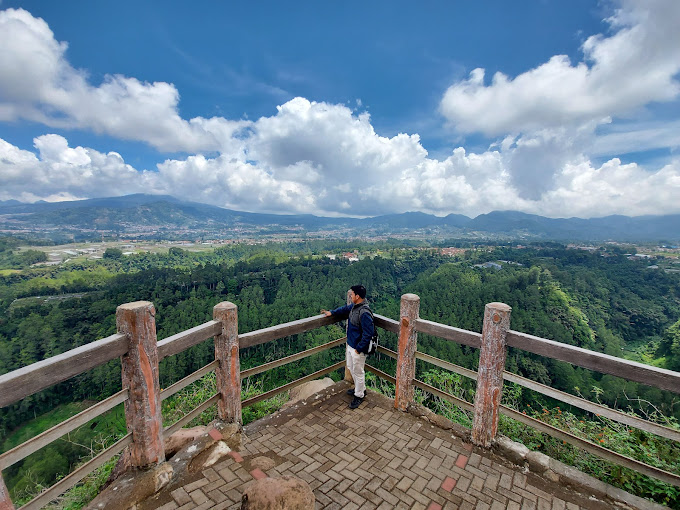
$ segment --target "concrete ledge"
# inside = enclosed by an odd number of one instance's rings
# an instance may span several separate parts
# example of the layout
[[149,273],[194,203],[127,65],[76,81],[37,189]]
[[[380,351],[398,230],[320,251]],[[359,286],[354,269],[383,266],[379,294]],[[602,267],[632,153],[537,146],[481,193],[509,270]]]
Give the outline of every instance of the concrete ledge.
[[230,444],[234,447],[241,444],[242,427],[238,424],[226,424],[217,420],[209,427],[207,432],[183,448],[169,460],[145,470],[127,471],[117,478],[86,506],[86,510],[98,510],[112,508],[123,510],[135,508],[138,503],[144,501],[179,479],[187,473],[197,472],[214,464],[231,451]]
[[415,402],[411,402],[408,406],[406,412],[414,416],[421,418],[442,429],[452,432],[466,443],[470,443],[471,439],[471,430],[444,417],[435,413],[435,412],[424,406]]
[[587,488],[604,499],[609,499],[618,507],[623,509],[656,510],[669,509],[667,507],[629,493],[595,478],[539,452],[531,451],[523,444],[515,442],[504,436],[497,436],[492,447],[496,451],[516,464],[520,465],[524,464],[530,471],[554,481],[569,485],[578,490],[579,487]]

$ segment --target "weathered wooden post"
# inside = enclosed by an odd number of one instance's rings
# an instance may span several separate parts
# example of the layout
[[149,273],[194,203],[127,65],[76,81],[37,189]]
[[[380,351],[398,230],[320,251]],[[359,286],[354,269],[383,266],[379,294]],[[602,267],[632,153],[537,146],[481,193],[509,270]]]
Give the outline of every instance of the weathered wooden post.
[[[346,381],[353,385],[354,381],[348,366],[347,363],[349,361],[346,354],[345,374],[344,379]],[[350,295],[351,289],[347,291],[346,298],[346,304],[348,305],[352,303],[352,301]],[[349,325],[349,320],[348,318],[346,328],[346,332]]]
[[140,301],[119,305],[116,312],[117,331],[126,335],[128,339],[128,352],[122,356],[122,388],[129,388],[129,398],[125,402],[125,412],[128,431],[132,433],[133,443],[128,447],[130,467],[143,467],[165,461],[161,407],[159,375],[159,367],[155,319],[155,309],[152,303],[145,301]]
[[16,510],[10,498],[9,493],[7,489],[1,474],[0,472],[0,510]]
[[413,380],[415,376],[416,361],[415,354],[417,347],[417,334],[415,326],[419,315],[419,311],[420,297],[414,294],[405,294],[401,296],[400,313],[400,325],[398,347],[398,355],[396,373],[395,408],[405,411],[409,403],[413,400],[414,392]]
[[216,371],[216,382],[217,390],[220,395],[218,402],[218,415],[221,420],[230,423],[242,423],[241,392],[240,364],[238,330],[238,321],[237,306],[230,302],[221,302],[214,306],[213,313],[213,319],[222,323],[222,333],[214,337],[215,351],[215,359],[219,362]]
[[503,374],[506,357],[506,336],[510,323],[511,307],[503,303],[488,303],[485,308],[477,384],[474,405],[474,416],[472,432],[472,442],[478,446],[489,447],[497,432],[499,417],[499,411],[503,386]]

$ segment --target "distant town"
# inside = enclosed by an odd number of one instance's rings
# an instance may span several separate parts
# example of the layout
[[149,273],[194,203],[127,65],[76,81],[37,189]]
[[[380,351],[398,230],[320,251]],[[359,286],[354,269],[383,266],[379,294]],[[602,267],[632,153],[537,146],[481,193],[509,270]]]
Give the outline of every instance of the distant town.
[[[48,260],[35,265],[59,265],[75,261],[96,260],[104,259],[107,249],[119,249],[123,257],[143,253],[167,253],[172,248],[177,248],[191,252],[205,252],[221,247],[240,244],[253,245],[262,245],[270,243],[297,242],[309,241],[310,238],[281,236],[269,238],[221,239],[187,241],[175,240],[153,241],[126,238],[114,241],[70,243],[52,246],[26,246],[21,249],[34,249],[46,252]],[[623,254],[630,260],[647,261],[649,270],[663,270],[667,272],[680,272],[680,247],[673,245],[630,244],[626,243],[607,242],[600,244],[567,244],[568,249],[597,253],[604,257],[620,255],[622,250],[628,250]],[[490,243],[466,247],[443,247],[423,246],[418,249],[435,251],[445,256],[462,257],[469,251],[489,251],[498,245]],[[324,255],[331,259],[344,259],[352,262],[382,254],[380,252],[355,250],[347,252],[328,253]],[[476,265],[476,267],[499,270],[506,266],[519,264],[515,262],[499,260]],[[385,241],[388,237],[379,236],[372,238],[361,238],[361,241],[376,242]],[[501,243],[502,246],[509,246],[516,249],[526,249],[527,245]]]

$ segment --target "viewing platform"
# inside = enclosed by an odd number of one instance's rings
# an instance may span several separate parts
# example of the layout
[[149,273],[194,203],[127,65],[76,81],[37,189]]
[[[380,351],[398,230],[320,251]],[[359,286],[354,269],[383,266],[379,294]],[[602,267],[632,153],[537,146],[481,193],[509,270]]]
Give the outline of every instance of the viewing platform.
[[[437,425],[421,417],[395,410],[393,400],[371,391],[357,410],[349,410],[346,390],[352,385],[342,381],[286,410],[271,415],[246,426],[244,443],[239,452],[232,452],[213,466],[194,472],[190,469],[175,482],[139,504],[138,510],[240,509],[243,491],[258,477],[291,475],[306,481],[313,490],[316,500],[316,509],[351,510],[386,509],[537,510],[561,510],[626,508],[623,503],[627,498],[631,508],[664,508],[583,476],[567,482],[563,476],[557,481],[531,471],[511,462],[500,451],[474,447],[465,436],[465,430],[443,420]],[[619,498],[609,499],[604,491],[609,490]],[[593,483],[591,487],[583,485],[584,480]],[[571,469],[564,466],[564,476]]]
[[[680,374],[511,330],[511,308],[503,303],[486,304],[481,334],[419,318],[419,296],[403,294],[398,321],[375,314],[375,326],[395,335],[396,351],[380,346],[379,354],[396,360],[393,376],[367,363],[366,369],[394,386],[394,400],[371,391],[357,410],[348,409],[347,378],[300,403],[243,427],[242,409],[343,368],[344,360],[266,392],[242,399],[241,380],[344,345],[344,337],[242,371],[240,364],[242,350],[335,324],[339,319],[320,315],[239,334],[237,306],[225,301],[214,306],[212,320],[158,342],[153,303],[142,301],[120,305],[115,313],[118,333],[0,376],[0,407],[10,405],[53,385],[120,357],[121,391],[0,455],[0,472],[124,402],[127,434],[21,507],[26,510],[41,509],[119,453],[119,477],[91,503],[90,508],[181,509],[240,508],[243,491],[256,480],[291,475],[306,482],[314,493],[316,508],[541,509],[664,508],[656,504],[628,494],[497,434],[500,414],[621,467],[625,467],[680,488],[680,476],[626,456],[501,404],[504,381],[508,381],[585,411],[678,443],[680,431],[571,395],[504,370],[507,348],[511,347],[680,394]],[[159,382],[160,361],[209,339],[214,342],[215,360],[163,390]],[[163,424],[160,403],[214,371],[216,392],[173,424]],[[477,381],[473,404],[417,379],[416,362],[431,364]],[[417,350],[419,333],[481,350],[477,372]],[[217,406],[213,428],[177,454],[166,458],[165,440],[213,406]],[[470,413],[472,429],[456,425],[418,404],[414,396],[417,388]],[[0,476],[0,510],[16,508]]]

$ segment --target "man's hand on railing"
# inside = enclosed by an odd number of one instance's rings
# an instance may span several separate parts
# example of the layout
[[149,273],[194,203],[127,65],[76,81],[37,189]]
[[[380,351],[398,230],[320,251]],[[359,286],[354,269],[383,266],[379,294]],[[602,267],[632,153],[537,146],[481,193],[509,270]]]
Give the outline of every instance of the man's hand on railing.
[[326,315],[324,316],[328,317],[332,315],[330,311],[322,309],[320,312],[320,313]]

